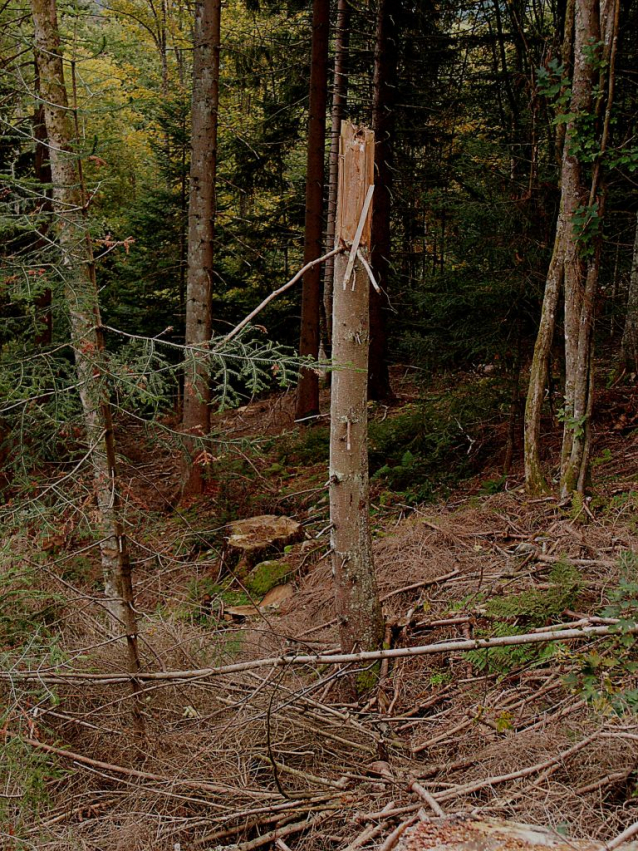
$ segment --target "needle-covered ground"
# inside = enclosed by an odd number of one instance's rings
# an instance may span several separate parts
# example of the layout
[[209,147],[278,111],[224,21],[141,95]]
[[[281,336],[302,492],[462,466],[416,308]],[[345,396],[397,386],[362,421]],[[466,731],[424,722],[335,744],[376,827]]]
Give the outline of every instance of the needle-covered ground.
[[[424,814],[472,813],[539,825],[571,838],[610,841],[638,818],[635,772],[638,766],[637,662],[631,630],[638,607],[637,565],[638,445],[634,392],[618,387],[602,398],[595,443],[592,499],[564,507],[552,496],[531,500],[525,495],[516,461],[506,476],[501,471],[507,421],[459,418],[459,425],[432,436],[428,431],[441,399],[433,392],[426,402],[406,380],[394,405],[371,407],[372,521],[377,580],[387,622],[386,647],[397,649],[475,638],[549,633],[566,628],[609,626],[611,636],[384,659],[379,665],[265,664],[247,669],[243,662],[316,654],[328,656],[338,649],[330,565],[326,417],[310,428],[295,428],[291,395],[272,397],[217,416],[218,451],[211,453],[207,491],[198,501],[180,502],[180,452],[170,428],[150,429],[137,421],[118,424],[127,524],[133,555],[144,674],[135,700],[127,676],[124,646],[109,636],[103,616],[98,559],[82,518],[92,512],[90,500],[60,515],[58,530],[9,527],[11,555],[0,600],[4,755],[0,769],[0,830],[3,848],[108,851],[281,848],[299,851],[385,847],[400,826]],[[272,588],[226,558],[229,522],[261,514],[288,515],[302,524],[304,536],[268,560],[278,565]],[[369,668],[373,685],[357,704],[345,700],[342,679],[353,669]],[[454,468],[439,475],[424,451],[436,445]],[[132,732],[135,701],[144,721],[144,734]],[[218,673],[218,668],[239,663],[240,670]]]

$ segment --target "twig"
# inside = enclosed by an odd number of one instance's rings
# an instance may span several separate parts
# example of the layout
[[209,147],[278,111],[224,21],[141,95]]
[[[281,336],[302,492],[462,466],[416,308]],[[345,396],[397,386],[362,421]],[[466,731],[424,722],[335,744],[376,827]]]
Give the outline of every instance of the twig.
[[545,761],[509,774],[490,777],[463,785],[435,794],[436,800],[439,802],[470,794],[486,787],[500,784],[506,782],[523,778],[559,764],[564,760],[585,747],[599,737],[600,733],[597,731],[565,751]]
[[253,840],[237,845],[237,851],[248,851],[276,841],[278,839],[289,836],[316,826],[330,816],[330,812],[322,811],[312,818],[301,822],[297,822],[271,831]]
[[576,795],[582,795],[599,789],[607,785],[610,785],[627,779],[627,777],[635,770],[634,766],[619,772],[609,774],[596,781],[580,787],[575,790]]
[[380,602],[384,602],[389,599],[397,595],[405,592],[438,584],[447,580],[455,577],[460,574],[460,569],[456,569],[441,576],[435,578],[414,583],[394,590],[380,597]]
[[414,804],[387,810],[384,808],[383,810],[370,813],[357,817],[357,821],[362,822],[375,820],[383,818],[386,819],[399,815],[404,815],[408,813],[413,813],[420,809],[421,805],[420,803],[415,805]]
[[438,817],[445,817],[446,813],[433,796],[422,786],[417,781],[413,781],[410,788],[413,791],[423,800]]
[[613,851],[613,849],[617,848],[626,840],[638,834],[638,822],[636,822],[627,828],[620,834],[605,845],[606,851]]
[[381,847],[379,851],[392,851],[405,831],[416,821],[415,817],[412,817],[399,825],[387,838]]
[[[350,843],[342,851],[355,851],[377,836],[386,828],[383,822],[380,824],[374,824],[367,827]],[[379,813],[374,815],[382,819],[387,818],[386,814],[395,807],[395,803],[392,801],[385,806]]]
[[305,265],[286,283],[268,295],[257,307],[226,335],[223,339],[216,347],[217,348],[226,343],[234,337],[259,313],[273,300],[292,286],[308,271],[315,266],[324,262],[335,255],[344,251],[343,247],[338,247]]
[[265,763],[272,764],[274,763],[277,769],[282,772],[287,773],[313,783],[333,789],[342,790],[345,788],[344,778],[338,781],[333,781],[296,769],[274,760],[270,759],[264,755],[260,754],[253,754],[253,757]]

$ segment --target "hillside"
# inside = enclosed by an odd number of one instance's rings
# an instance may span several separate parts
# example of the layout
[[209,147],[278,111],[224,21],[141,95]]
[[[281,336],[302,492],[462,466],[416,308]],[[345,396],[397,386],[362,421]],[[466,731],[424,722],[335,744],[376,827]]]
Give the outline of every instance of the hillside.
[[[218,417],[225,438],[205,496],[185,506],[176,504],[177,458],[167,437],[154,438],[138,424],[121,428],[122,472],[127,491],[144,672],[157,679],[140,679],[144,736],[132,734],[132,697],[121,642],[108,639],[100,612],[99,560],[75,533],[72,515],[55,540],[32,533],[10,542],[25,571],[10,578],[20,600],[4,612],[5,761],[2,800],[5,847],[63,849],[270,848],[278,835],[293,849],[375,848],[419,813],[473,813],[540,825],[576,839],[610,840],[638,818],[634,796],[638,738],[632,712],[636,685],[632,635],[384,659],[377,684],[357,705],[344,703],[340,683],[348,665],[277,663],[278,656],[329,656],[338,650],[330,568],[325,463],[298,462],[299,453],[316,451],[317,432],[294,430],[287,397],[277,395]],[[565,509],[552,497],[528,500],[516,466],[504,480],[489,466],[433,502],[408,504],[377,477],[373,483],[375,565],[387,623],[385,646],[394,650],[465,639],[605,625],[614,614],[634,624],[638,435],[616,428],[620,416],[631,417],[632,397],[617,391],[597,423],[594,499]],[[265,606],[252,574],[238,578],[220,561],[229,522],[239,516],[286,514],[302,524],[305,536],[268,563],[282,565]],[[402,384],[403,402],[372,414],[380,420],[400,419],[415,402],[414,388]]]

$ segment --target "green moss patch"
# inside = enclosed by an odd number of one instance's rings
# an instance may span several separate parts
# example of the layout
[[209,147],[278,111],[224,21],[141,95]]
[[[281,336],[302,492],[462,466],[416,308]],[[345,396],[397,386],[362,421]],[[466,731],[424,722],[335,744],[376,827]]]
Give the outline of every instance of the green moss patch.
[[268,560],[260,563],[254,568],[245,580],[246,587],[255,597],[262,597],[273,588],[285,582],[291,572],[291,566],[287,563],[275,560]]

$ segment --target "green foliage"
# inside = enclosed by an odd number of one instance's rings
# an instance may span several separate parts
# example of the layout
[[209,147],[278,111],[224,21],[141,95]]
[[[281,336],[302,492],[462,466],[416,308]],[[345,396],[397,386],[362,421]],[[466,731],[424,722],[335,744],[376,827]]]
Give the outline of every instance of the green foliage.
[[[516,645],[481,649],[469,651],[463,654],[477,672],[489,674],[507,675],[513,670],[523,667],[540,667],[548,663],[558,651],[558,645],[549,643],[542,645]],[[492,638],[513,635],[524,634],[528,629],[514,626],[508,623],[496,623],[490,631],[477,630],[475,638]]]
[[9,648],[24,646],[37,647],[47,646],[52,641],[50,628],[58,616],[61,597],[40,588],[36,580],[35,569],[25,565],[15,566],[10,549],[17,544],[14,538],[4,542],[0,558],[0,647]]
[[476,379],[440,394],[432,393],[397,416],[389,416],[384,421],[372,420],[369,426],[369,456],[373,479],[387,483],[393,490],[401,492],[406,502],[411,503],[430,500],[440,488],[450,486],[475,472],[476,467],[488,449],[490,424],[504,416],[506,400],[503,385],[489,379]]
[[633,632],[638,625],[638,556],[634,553],[627,553],[621,560],[622,575],[617,587],[610,594],[610,602],[602,611],[603,616],[617,619],[618,623],[611,627],[614,636],[603,641],[597,648],[575,656],[579,668],[569,674],[566,680],[568,685],[577,690],[597,709],[621,714],[629,710],[638,712],[638,656],[636,652],[637,640]]
[[[523,634],[532,628],[544,625],[558,618],[565,609],[573,604],[581,587],[580,575],[575,567],[566,561],[560,561],[552,568],[549,578],[552,584],[550,588],[541,592],[533,589],[506,597],[495,597],[487,601],[485,607],[486,615],[496,621],[491,629],[477,631],[475,638],[487,638]],[[529,665],[542,666],[554,657],[559,650],[559,645],[554,644],[536,645],[532,644],[489,648],[469,651],[464,655],[479,672],[505,674],[516,668]]]
[[328,427],[322,426],[316,426],[298,429],[285,435],[283,439],[277,443],[276,449],[279,457],[284,467],[289,464],[299,464],[309,465],[328,461],[330,444],[330,431]]
[[[15,848],[23,847],[19,840],[25,829],[33,826],[40,810],[47,805],[49,798],[48,785],[64,776],[64,772],[56,765],[55,757],[42,753],[23,741],[17,736],[11,736],[3,741],[0,765],[0,788],[16,798],[0,795],[0,835],[8,837],[9,831],[17,840]],[[0,716],[0,725],[3,726],[8,719],[6,713]]]
[[581,578],[577,569],[566,560],[555,564],[549,573],[550,589],[540,591],[532,589],[513,596],[491,598],[486,605],[487,615],[500,621],[514,619],[518,623],[524,622],[530,628],[545,625],[558,617],[565,609],[573,605],[581,587]]

